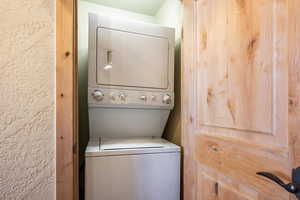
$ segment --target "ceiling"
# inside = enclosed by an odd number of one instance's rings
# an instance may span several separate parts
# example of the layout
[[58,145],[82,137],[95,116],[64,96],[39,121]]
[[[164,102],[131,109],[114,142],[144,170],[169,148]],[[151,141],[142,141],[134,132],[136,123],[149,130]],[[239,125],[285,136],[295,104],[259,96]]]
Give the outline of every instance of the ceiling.
[[165,0],[85,0],[88,1],[100,4],[106,6],[122,9],[129,11],[136,12],[142,14],[154,16],[157,12]]

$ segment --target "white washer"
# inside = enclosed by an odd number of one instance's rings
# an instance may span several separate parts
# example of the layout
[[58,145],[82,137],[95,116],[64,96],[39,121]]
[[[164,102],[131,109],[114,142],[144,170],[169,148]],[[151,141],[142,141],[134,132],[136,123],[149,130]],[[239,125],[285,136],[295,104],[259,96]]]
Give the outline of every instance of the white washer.
[[102,141],[96,140],[91,140],[88,145],[86,152],[85,189],[85,200],[180,200],[180,147],[165,140],[160,138],[136,138],[134,139],[107,139]]

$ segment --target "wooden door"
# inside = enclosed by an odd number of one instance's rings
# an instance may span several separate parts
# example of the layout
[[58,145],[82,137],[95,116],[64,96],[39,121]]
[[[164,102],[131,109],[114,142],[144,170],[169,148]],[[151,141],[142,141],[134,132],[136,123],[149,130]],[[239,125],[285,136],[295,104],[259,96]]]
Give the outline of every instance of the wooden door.
[[183,63],[182,86],[183,94],[182,99],[184,162],[184,200],[277,200],[294,199],[284,189],[266,179],[255,174],[259,171],[266,171],[274,173],[287,182],[290,181],[292,168],[300,165],[300,11],[300,0],[184,0]]

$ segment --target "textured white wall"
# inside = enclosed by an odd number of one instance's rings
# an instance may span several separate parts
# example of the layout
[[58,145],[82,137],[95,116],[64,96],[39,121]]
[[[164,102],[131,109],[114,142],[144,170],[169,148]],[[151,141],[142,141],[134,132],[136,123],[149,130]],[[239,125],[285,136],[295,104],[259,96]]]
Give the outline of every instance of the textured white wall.
[[55,29],[55,13],[54,6],[55,0],[1,0],[0,9],[0,200],[20,199],[41,200],[55,199],[55,112],[55,37],[54,33]]

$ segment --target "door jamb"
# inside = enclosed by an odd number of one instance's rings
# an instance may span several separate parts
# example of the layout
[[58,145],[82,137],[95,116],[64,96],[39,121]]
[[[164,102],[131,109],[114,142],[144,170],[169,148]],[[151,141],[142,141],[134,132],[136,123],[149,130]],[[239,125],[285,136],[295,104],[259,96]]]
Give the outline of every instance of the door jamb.
[[77,0],[56,0],[56,200],[77,200],[79,188],[78,179],[79,174],[78,157],[78,100],[77,69]]

